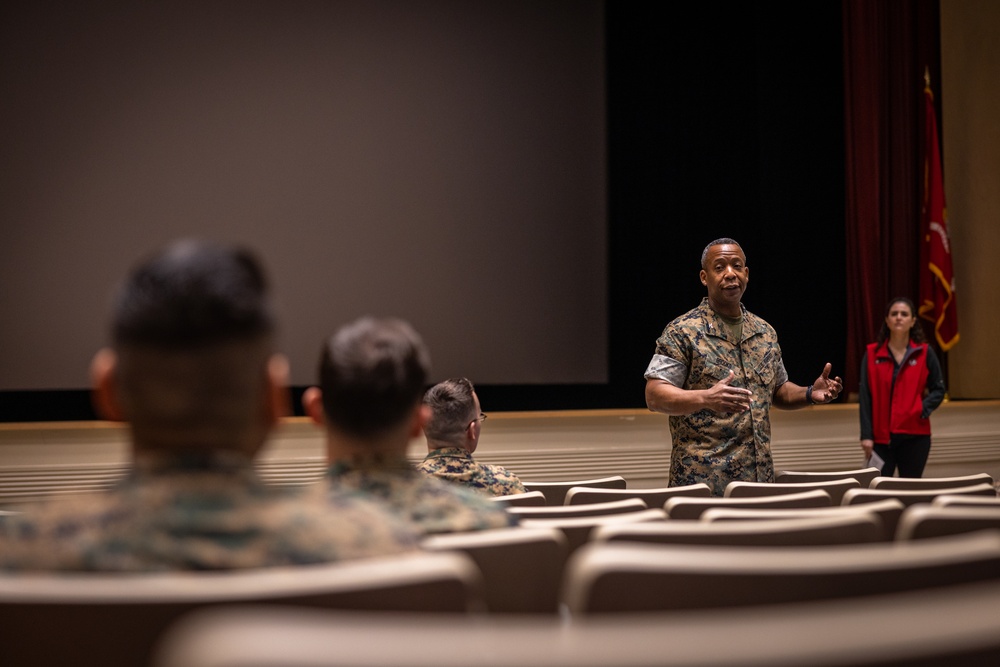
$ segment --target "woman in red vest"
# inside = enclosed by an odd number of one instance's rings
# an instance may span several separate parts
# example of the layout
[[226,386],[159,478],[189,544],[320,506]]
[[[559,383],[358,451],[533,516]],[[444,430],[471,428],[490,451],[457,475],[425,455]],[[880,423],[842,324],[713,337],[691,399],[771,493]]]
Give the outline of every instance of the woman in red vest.
[[859,409],[861,432],[861,447],[869,458],[873,452],[883,459],[882,476],[892,476],[897,468],[901,477],[921,477],[931,447],[930,413],[940,405],[946,392],[939,362],[932,348],[927,345],[912,302],[905,298],[896,298],[889,303],[886,316],[876,342],[868,345],[860,368]]

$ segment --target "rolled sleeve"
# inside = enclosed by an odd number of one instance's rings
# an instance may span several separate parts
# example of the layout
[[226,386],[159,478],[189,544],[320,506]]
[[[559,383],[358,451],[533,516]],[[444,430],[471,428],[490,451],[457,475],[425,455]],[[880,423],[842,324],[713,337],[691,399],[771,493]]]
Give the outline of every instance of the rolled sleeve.
[[775,388],[776,388],[787,382],[789,379],[787,371],[784,365],[783,360],[779,358],[776,370],[775,381]]
[[668,356],[660,354],[654,354],[644,374],[645,379],[657,379],[665,381],[682,389],[686,380],[688,371],[687,367],[682,363]]

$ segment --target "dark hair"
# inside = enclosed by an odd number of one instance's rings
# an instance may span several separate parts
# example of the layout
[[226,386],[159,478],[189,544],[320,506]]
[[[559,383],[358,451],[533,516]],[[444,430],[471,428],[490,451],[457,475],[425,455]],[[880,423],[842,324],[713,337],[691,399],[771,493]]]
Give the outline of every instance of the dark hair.
[[[740,248],[740,252],[744,251],[738,242],[731,238],[724,237],[712,241],[704,247],[701,257],[701,266],[704,270],[706,264],[707,256],[710,248],[720,245],[734,245]],[[745,251],[744,253],[744,259],[746,258]]]
[[274,321],[267,298],[264,272],[257,260],[246,250],[204,242],[187,240],[174,243],[139,264],[127,277],[117,296],[112,318],[112,336],[118,359],[119,395],[136,442],[148,447],[192,450],[239,446],[244,452],[257,447],[263,439],[260,415],[264,401],[268,360],[272,353]]
[[114,308],[112,322],[112,337],[116,346],[131,345],[176,349],[190,349],[226,342],[253,339],[272,333],[274,321],[266,296],[266,282],[263,270],[254,256],[246,250],[190,240],[174,243],[137,266],[129,275],[119,293]]
[[475,405],[473,397],[474,387],[467,378],[453,378],[444,381],[430,388],[424,395],[423,403],[431,408],[431,415],[424,429],[426,437],[436,440],[448,440],[464,431],[470,420],[478,416],[473,414]]
[[325,417],[331,425],[349,435],[364,438],[375,437],[401,424],[419,402],[430,371],[429,355],[419,335],[407,322],[397,319],[378,319],[366,317],[340,328],[323,346],[319,368],[319,378]]
[[903,297],[897,297],[889,301],[886,307],[881,326],[877,338],[877,342],[881,344],[887,340],[889,336],[889,331],[887,326],[885,320],[894,305],[898,303],[904,303],[909,309],[911,314],[915,319],[915,323],[910,332],[910,340],[919,343],[925,342],[926,340],[916,309],[913,303],[910,299]]

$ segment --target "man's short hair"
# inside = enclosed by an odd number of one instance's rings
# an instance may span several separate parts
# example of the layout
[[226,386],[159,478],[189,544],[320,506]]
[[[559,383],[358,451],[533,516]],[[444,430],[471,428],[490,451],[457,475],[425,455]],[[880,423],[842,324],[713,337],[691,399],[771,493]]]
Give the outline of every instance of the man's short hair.
[[319,368],[319,377],[325,416],[330,425],[349,435],[362,438],[376,437],[402,424],[419,402],[430,372],[430,356],[419,335],[407,322],[397,319],[379,319],[365,317],[343,327],[327,340],[322,350]]
[[112,309],[111,336],[118,359],[117,372],[121,402],[137,436],[153,434],[155,440],[190,449],[238,438],[242,429],[257,427],[266,383],[266,364],[272,352],[274,321],[266,293],[266,279],[261,265],[249,251],[201,241],[185,240],[174,243],[138,264],[124,280]]
[[728,237],[724,237],[712,241],[707,245],[705,247],[701,255],[701,268],[706,269],[706,263],[709,250],[714,246],[723,245],[734,245],[740,248],[740,252],[744,252],[744,260],[746,255],[739,243],[733,239]]
[[467,378],[453,378],[444,381],[430,388],[424,395],[423,403],[431,408],[431,414],[424,430],[427,438],[437,440],[450,440],[465,430],[472,419],[479,416],[474,414],[475,405],[473,397],[474,387]]

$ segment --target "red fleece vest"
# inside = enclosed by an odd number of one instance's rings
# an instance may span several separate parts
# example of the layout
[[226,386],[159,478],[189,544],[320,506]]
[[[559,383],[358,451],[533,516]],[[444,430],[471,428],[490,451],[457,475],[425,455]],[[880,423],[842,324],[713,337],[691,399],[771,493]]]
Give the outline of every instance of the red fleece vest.
[[867,373],[872,402],[873,439],[878,443],[887,444],[892,433],[930,435],[930,420],[921,418],[923,407],[922,401],[928,375],[926,360],[927,344],[917,344],[900,369],[894,387],[892,381],[894,366],[894,360],[886,344],[871,343],[867,348]]

